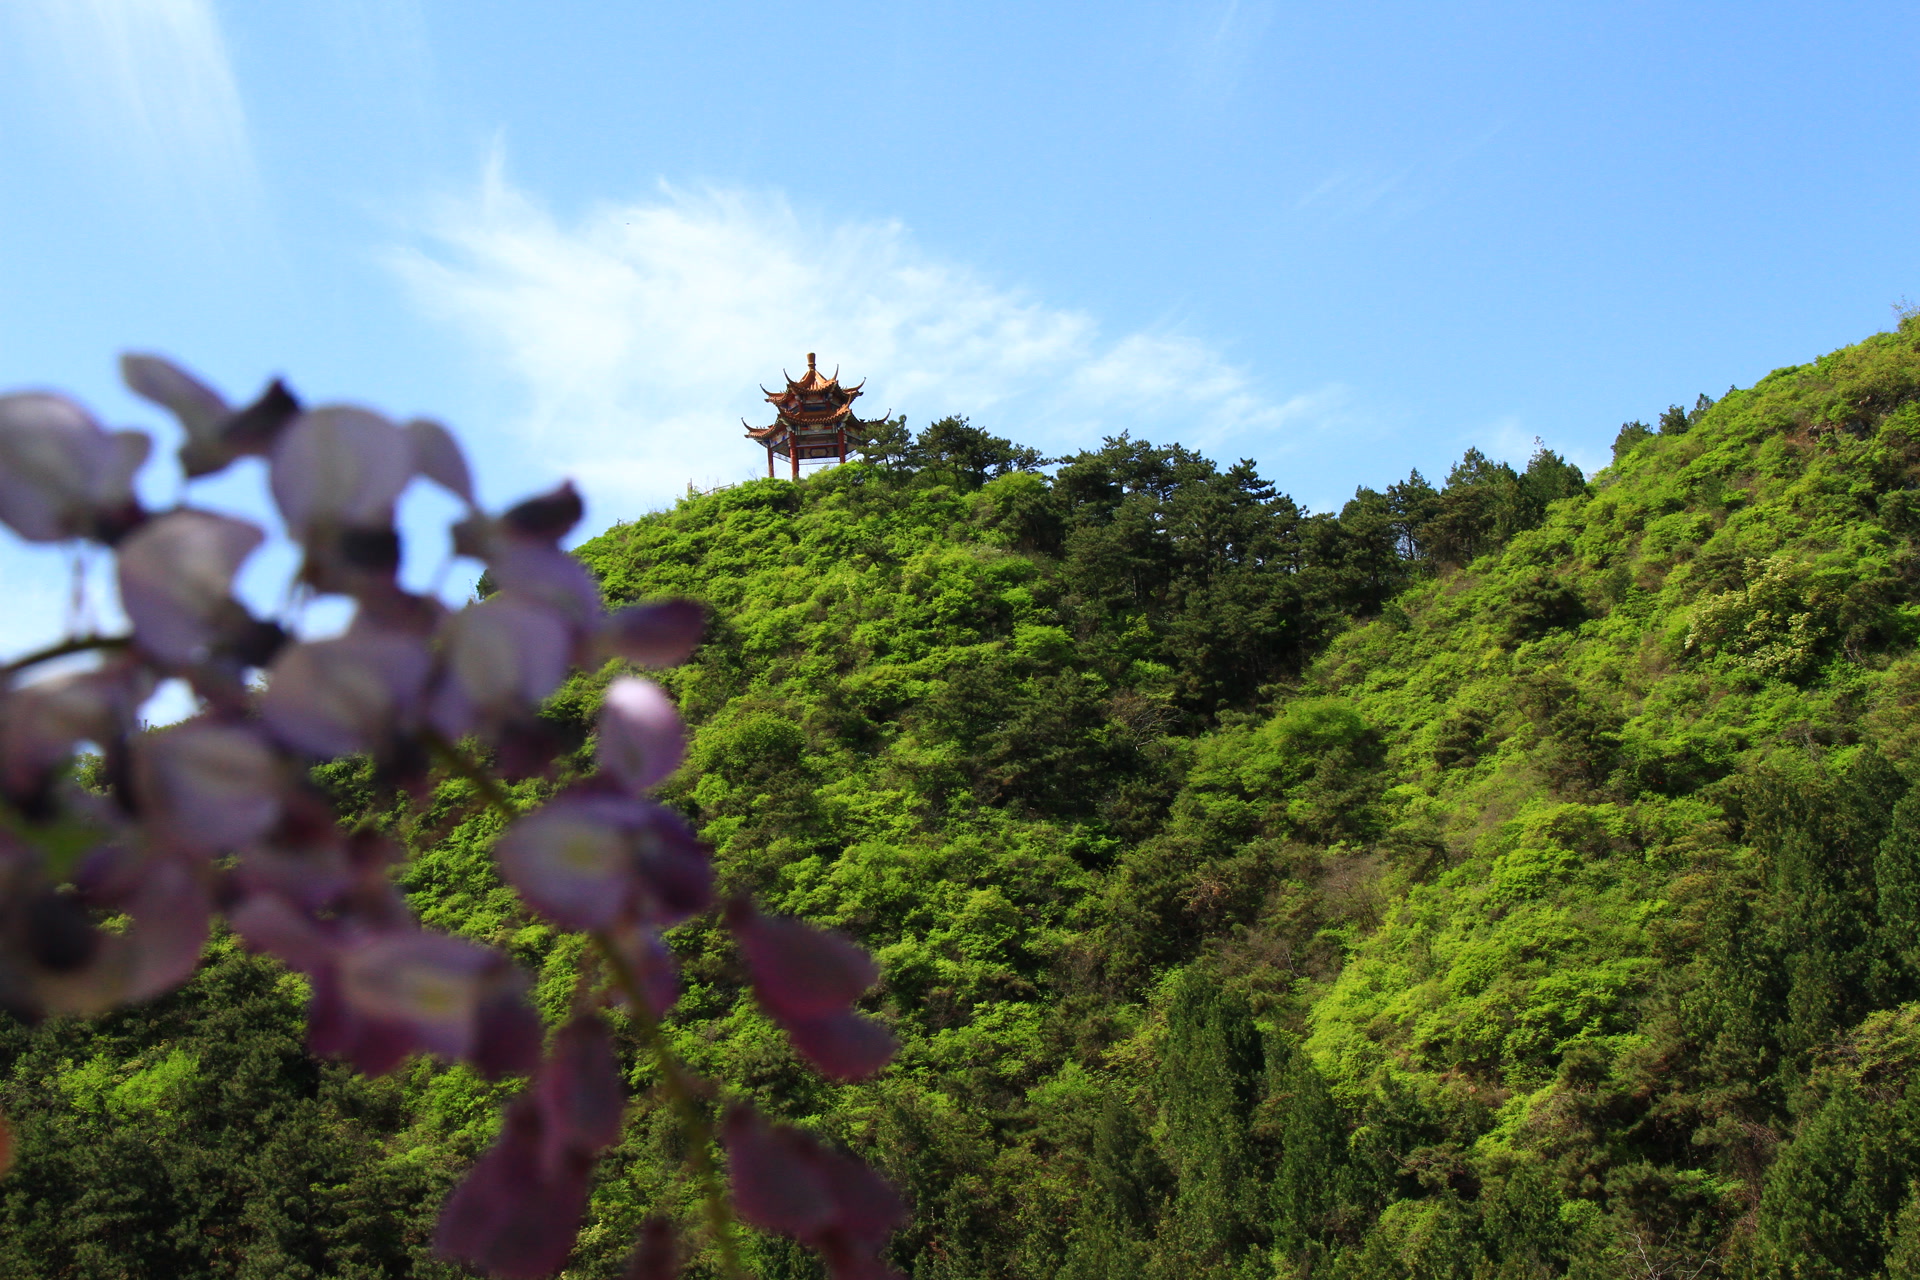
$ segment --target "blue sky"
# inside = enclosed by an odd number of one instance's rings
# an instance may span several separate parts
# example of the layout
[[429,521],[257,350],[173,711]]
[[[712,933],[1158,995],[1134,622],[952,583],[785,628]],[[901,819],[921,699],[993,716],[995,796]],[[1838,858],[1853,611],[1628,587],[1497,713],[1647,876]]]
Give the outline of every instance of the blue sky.
[[[162,349],[240,396],[281,372],[306,396],[442,417],[471,447],[485,499],[496,506],[571,473],[583,484],[595,528],[763,465],[737,425],[761,410],[758,388],[815,351],[918,425],[947,412],[1056,453],[1123,431],[1254,460],[1286,490],[1319,509],[1417,468],[1438,475],[1470,444],[1522,461],[1536,437],[1593,469],[1619,426],[1887,328],[1894,302],[1919,295],[1920,9],[1894,4],[996,4],[504,3],[500,0],[9,0],[0,18],[0,388],[65,387],[120,424],[161,425],[112,381],[118,350]],[[0,652],[20,651],[67,624],[69,561],[0,544]],[[258,511],[257,476],[238,475],[195,500]],[[156,497],[178,484],[153,467]]]

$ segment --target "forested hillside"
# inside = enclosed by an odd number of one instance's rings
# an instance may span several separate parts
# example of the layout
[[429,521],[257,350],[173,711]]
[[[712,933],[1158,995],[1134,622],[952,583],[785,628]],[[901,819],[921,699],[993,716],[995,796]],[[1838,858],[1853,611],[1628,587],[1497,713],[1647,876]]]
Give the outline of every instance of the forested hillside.
[[[829,1085],[801,1066],[747,996],[724,932],[698,919],[672,935],[689,977],[670,1030],[695,1068],[873,1158],[914,1206],[891,1257],[916,1280],[1144,1277],[1920,1277],[1920,790],[1920,322],[1620,433],[1613,465],[1591,481],[1544,449],[1520,470],[1470,452],[1438,486],[1415,474],[1324,515],[1303,511],[1254,470],[1127,438],[1052,463],[959,419],[882,433],[861,461],[802,480],[743,483],[607,531],[578,550],[612,603],[683,594],[712,607],[709,636],[691,663],[664,675],[695,732],[688,764],[665,790],[714,847],[722,884],[854,935],[879,956],[884,982],[868,1003],[902,1038],[895,1064],[865,1084]],[[0,1189],[0,1276],[452,1276],[426,1250],[438,1198],[489,1138],[505,1087],[426,1062],[369,1082],[300,1049],[301,981],[221,940],[187,990],[96,1023],[0,1021],[0,1106],[13,1121],[18,1158]],[[343,811],[377,814],[415,850],[404,882],[429,924],[487,938],[536,967],[549,1011],[564,1009],[581,944],[525,914],[483,856],[499,825],[456,780],[416,808],[351,759],[321,771]],[[569,1275],[614,1277],[644,1212],[690,1210],[665,1158],[678,1136],[642,1093]],[[552,727],[583,737],[610,669],[553,700]],[[812,1257],[769,1238],[752,1255],[767,1278],[818,1276]]]

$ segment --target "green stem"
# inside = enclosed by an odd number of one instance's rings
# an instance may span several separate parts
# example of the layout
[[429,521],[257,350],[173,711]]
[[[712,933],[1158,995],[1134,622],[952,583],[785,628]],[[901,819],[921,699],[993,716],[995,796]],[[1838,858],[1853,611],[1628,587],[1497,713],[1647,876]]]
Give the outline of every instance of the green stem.
[[95,651],[127,648],[132,642],[132,636],[96,636],[70,638],[17,659],[0,668],[0,677],[11,676],[39,664],[80,653]]
[[626,999],[642,1042],[660,1067],[662,1091],[676,1114],[688,1146],[688,1163],[703,1202],[708,1232],[720,1254],[723,1273],[734,1280],[745,1280],[734,1236],[734,1217],[719,1178],[711,1153],[712,1134],[682,1066],[667,1043],[660,1020],[652,1010],[640,982],[615,943],[607,935],[597,932],[591,935]]
[[431,730],[424,730],[421,739],[431,755],[453,774],[473,784],[485,802],[509,824],[520,816],[512,801],[493,776],[470,759],[443,736]]

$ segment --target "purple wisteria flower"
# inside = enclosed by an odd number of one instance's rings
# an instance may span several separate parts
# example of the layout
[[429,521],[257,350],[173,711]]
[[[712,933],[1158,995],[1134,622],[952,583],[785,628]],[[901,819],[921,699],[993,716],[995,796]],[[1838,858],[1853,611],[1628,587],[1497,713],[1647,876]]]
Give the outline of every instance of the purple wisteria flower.
[[[120,366],[129,389],[178,418],[187,478],[216,474],[244,456],[265,459],[273,503],[302,554],[295,592],[348,596],[353,619],[342,635],[297,641],[236,597],[235,579],[267,536],[255,523],[188,505],[147,511],[134,486],[152,443],[141,432],[109,431],[71,399],[39,391],[0,396],[0,522],[31,543],[89,540],[112,549],[128,636],[72,637],[0,674],[0,1006],[24,1016],[96,1013],[178,987],[200,962],[217,905],[247,947],[274,956],[309,981],[308,1047],[378,1075],[421,1053],[468,1064],[488,1079],[533,1074],[506,1112],[500,1137],[446,1202],[436,1243],[444,1255],[502,1277],[548,1277],[564,1265],[582,1223],[596,1163],[621,1134],[626,1095],[605,1010],[625,1002],[668,1080],[686,1082],[657,1025],[679,995],[678,969],[662,933],[713,909],[715,873],[708,852],[682,817],[649,797],[685,761],[688,734],[667,688],[612,671],[594,729],[599,768],[525,813],[483,773],[550,776],[568,764],[540,711],[571,674],[621,662],[654,669],[686,661],[704,637],[706,610],[672,599],[607,610],[592,574],[560,545],[583,516],[579,493],[568,483],[490,516],[476,506],[468,461],[443,425],[341,405],[307,408],[278,380],[241,408],[166,358],[130,353]],[[310,771],[317,761],[367,754],[384,780],[422,796],[436,761],[509,821],[492,854],[530,911],[560,928],[590,933],[606,963],[589,967],[550,1046],[525,973],[494,947],[421,927],[393,877],[406,852],[370,813],[343,827]],[[835,1280],[891,1277],[877,1254],[903,1215],[892,1189],[861,1162],[739,1108],[724,1127],[740,1218],[818,1249]],[[870,1076],[893,1056],[893,1035],[854,1005],[879,977],[871,957],[849,940],[736,899],[725,912],[759,1001],[805,1059],[841,1080]],[[416,478],[440,486],[463,504],[454,550],[482,562],[497,591],[458,610],[401,585],[397,504]],[[662,1280],[679,1266],[672,1228],[657,1217],[641,1229],[628,1280]],[[138,715],[163,678],[183,677],[201,701],[196,715],[161,730],[143,727]],[[28,682],[16,670],[97,648],[97,665]],[[698,1117],[684,1119],[691,1143],[710,1137]]]
[[108,432],[82,407],[63,396],[31,392],[0,396],[0,520],[29,542],[55,542],[89,537],[111,543],[137,524],[143,514],[133,492],[133,478],[150,453],[151,439],[136,431]]
[[501,594],[447,616],[436,637],[444,672],[433,693],[430,720],[448,738],[457,739],[482,730],[493,732],[520,719],[554,692],[570,672],[573,640],[565,619],[534,601]]
[[507,1280],[530,1280],[555,1274],[564,1264],[585,1216],[591,1175],[599,1152],[619,1138],[626,1096],[604,1022],[585,1014],[563,1026],[527,1091],[509,1105],[500,1138],[449,1197],[440,1220],[435,1247],[444,1256],[470,1263]]
[[538,1054],[540,1023],[526,998],[530,982],[504,955],[461,938],[421,930],[406,921],[314,920],[272,895],[255,895],[228,912],[230,920],[249,946],[272,953],[310,978],[309,1046],[316,1055],[345,1058],[366,1075],[385,1074],[416,1053],[430,1053],[450,1061],[465,1061],[490,1078],[529,1070]]
[[394,739],[419,728],[434,658],[423,638],[403,632],[357,625],[339,638],[287,646],[267,673],[267,683],[259,701],[259,713],[268,730],[286,747],[319,759],[356,753],[385,754]]
[[704,910],[712,901],[712,868],[702,847],[678,815],[659,805],[621,795],[582,790],[561,797],[517,821],[496,845],[495,855],[503,874],[537,912],[565,928],[602,931],[626,920],[666,928]]
[[253,642],[259,624],[232,595],[233,580],[243,562],[264,541],[265,533],[252,523],[209,512],[181,508],[152,518],[117,547],[117,578],[122,600],[140,650],[164,670],[187,669],[235,646]]
[[138,710],[158,685],[154,673],[138,662],[124,657],[111,660],[92,670],[70,673],[6,690],[0,701],[0,794],[30,817],[43,817],[50,801],[49,788],[70,763],[77,743],[90,742],[110,749],[138,728]]
[[263,455],[300,411],[300,405],[280,380],[273,380],[253,403],[234,411],[219,393],[163,357],[131,352],[121,358],[122,378],[132,392],[171,411],[187,436],[178,454],[183,470],[190,479],[218,472],[240,456]]
[[727,1114],[721,1135],[728,1154],[735,1206],[742,1219],[762,1229],[791,1236],[819,1253],[832,1280],[898,1280],[898,1274],[877,1255],[905,1219],[904,1205],[886,1181],[860,1160],[827,1148],[811,1135],[790,1126],[772,1124],[750,1107],[739,1107]]
[[797,1051],[823,1073],[841,1079],[858,1079],[875,1073],[891,1059],[898,1043],[886,1026],[853,1010],[855,1000],[878,981],[878,968],[868,953],[848,939],[796,919],[762,914],[742,898],[728,902],[727,922],[738,944],[757,997],[769,1016],[787,1032]]
[[232,852],[267,834],[280,819],[288,778],[287,763],[254,726],[199,719],[137,736],[132,743],[132,793],[151,842],[174,852],[211,856]]
[[653,682],[629,677],[616,680],[607,689],[598,722],[598,753],[600,764],[632,792],[641,794],[664,781],[683,761],[686,745],[685,734],[675,706],[663,690]]
[[[85,857],[66,886],[50,882],[31,849],[0,835],[0,1004],[21,1015],[93,1014],[159,994],[183,982],[197,966],[208,935],[211,900],[197,869],[163,857],[141,857],[108,845]],[[104,912],[122,915],[125,921],[115,930],[100,929],[97,917]]]
[[642,1222],[634,1250],[622,1275],[622,1280],[671,1280],[680,1274],[680,1251],[671,1223],[663,1217],[655,1215]]

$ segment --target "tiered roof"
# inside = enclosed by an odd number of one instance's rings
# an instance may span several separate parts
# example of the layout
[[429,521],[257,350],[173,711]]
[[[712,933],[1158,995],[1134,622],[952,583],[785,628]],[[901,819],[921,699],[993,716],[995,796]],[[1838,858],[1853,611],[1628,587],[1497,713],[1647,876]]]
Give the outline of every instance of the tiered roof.
[[868,424],[852,416],[852,402],[861,395],[864,382],[844,388],[839,385],[837,369],[831,378],[818,371],[815,353],[809,353],[807,371],[801,379],[795,380],[783,373],[788,382],[784,391],[770,392],[761,387],[766,400],[776,408],[776,421],[764,427],[754,427],[744,422],[748,437],[760,443],[777,443],[793,436],[836,431],[843,427],[851,432]]

